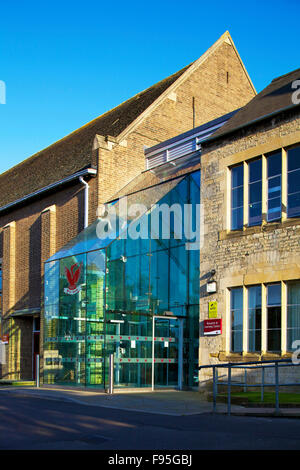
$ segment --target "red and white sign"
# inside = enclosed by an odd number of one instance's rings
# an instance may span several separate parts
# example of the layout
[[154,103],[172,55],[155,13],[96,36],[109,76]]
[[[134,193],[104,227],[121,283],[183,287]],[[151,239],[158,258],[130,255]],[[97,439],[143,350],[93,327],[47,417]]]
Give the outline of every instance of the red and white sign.
[[9,335],[7,334],[3,334],[5,335],[2,335],[1,339],[2,343],[7,344],[8,344],[9,340]]
[[204,335],[218,335],[222,334],[222,319],[208,319],[204,320]]
[[70,295],[73,295],[77,293],[81,290],[81,286],[77,286],[77,284],[79,280],[82,268],[83,263],[77,264],[79,263],[77,263],[73,264],[69,270],[66,266],[65,268],[65,272],[68,283],[68,288],[64,288],[64,292]]

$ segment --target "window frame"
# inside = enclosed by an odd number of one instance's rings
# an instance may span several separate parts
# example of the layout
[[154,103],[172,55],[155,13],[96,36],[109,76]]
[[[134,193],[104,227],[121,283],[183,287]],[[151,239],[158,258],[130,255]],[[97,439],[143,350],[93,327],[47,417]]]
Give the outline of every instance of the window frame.
[[[232,231],[236,231],[243,230],[244,224],[244,203],[245,185],[244,164],[243,162],[239,164],[231,167],[230,168],[230,230]],[[241,167],[242,169],[242,185],[237,186],[233,187],[233,171],[237,168],[238,168]],[[235,228],[233,228],[233,211],[239,209],[242,208],[242,225]],[[242,200],[242,204],[241,206],[233,207],[233,191],[239,189],[242,188],[242,194],[243,192]]]

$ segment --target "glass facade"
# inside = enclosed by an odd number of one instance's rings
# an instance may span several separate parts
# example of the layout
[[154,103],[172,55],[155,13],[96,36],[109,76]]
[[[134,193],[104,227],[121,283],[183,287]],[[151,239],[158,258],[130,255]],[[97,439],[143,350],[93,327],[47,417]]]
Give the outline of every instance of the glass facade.
[[[195,385],[199,343],[199,245],[189,249],[188,242],[194,242],[192,236],[200,229],[197,224],[200,200],[200,171],[138,192],[126,199],[126,210],[122,199],[106,207],[109,214],[105,230],[103,222],[96,221],[45,263],[44,342],[44,384],[63,384],[106,388],[108,384],[109,355],[114,355],[114,387],[178,387]],[[132,205],[143,204],[144,210],[138,209]]]

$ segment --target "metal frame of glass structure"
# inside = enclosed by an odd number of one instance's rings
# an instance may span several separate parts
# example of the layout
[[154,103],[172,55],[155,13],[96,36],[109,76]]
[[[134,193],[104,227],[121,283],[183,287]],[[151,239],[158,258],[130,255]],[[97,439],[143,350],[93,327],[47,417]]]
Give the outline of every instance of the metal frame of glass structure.
[[[200,201],[200,172],[198,171],[129,195],[129,202],[143,202],[147,210],[137,218],[131,218],[138,225],[143,221],[148,231],[145,238],[132,239],[128,235],[128,226],[122,231],[123,217],[120,200],[113,203],[118,222],[114,240],[109,236],[100,239],[97,230],[97,221],[86,229],[45,263],[44,337],[44,383],[91,387],[108,388],[109,355],[114,354],[114,387],[144,388],[196,386],[199,342],[199,272],[200,256],[199,249],[188,250],[184,230],[180,239],[176,232],[185,219],[178,221],[174,214],[167,221],[160,209],[163,204],[180,206],[183,210],[185,204],[189,204],[192,209],[190,215],[191,228],[195,231],[196,215]],[[158,211],[159,231],[153,238],[151,222],[154,211]],[[164,228],[171,233],[169,237],[164,237]]]

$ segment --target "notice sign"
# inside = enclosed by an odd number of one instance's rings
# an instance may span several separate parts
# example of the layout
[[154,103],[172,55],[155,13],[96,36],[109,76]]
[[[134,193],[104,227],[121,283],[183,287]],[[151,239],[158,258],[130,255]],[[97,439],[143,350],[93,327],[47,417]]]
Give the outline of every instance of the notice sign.
[[206,319],[208,320],[204,320],[204,335],[218,335],[222,334],[222,319]]
[[8,344],[9,340],[9,336],[8,334],[4,334],[3,336],[2,334],[1,340],[3,344]]
[[217,318],[217,305],[218,305],[217,301],[212,301],[210,302],[209,303],[209,318]]

